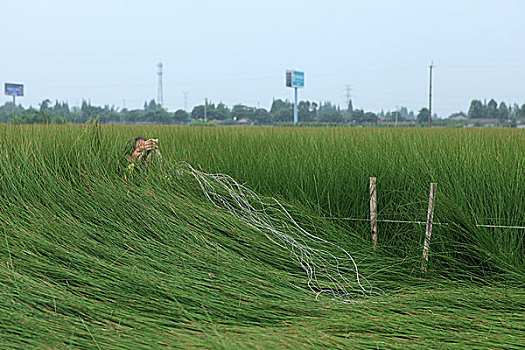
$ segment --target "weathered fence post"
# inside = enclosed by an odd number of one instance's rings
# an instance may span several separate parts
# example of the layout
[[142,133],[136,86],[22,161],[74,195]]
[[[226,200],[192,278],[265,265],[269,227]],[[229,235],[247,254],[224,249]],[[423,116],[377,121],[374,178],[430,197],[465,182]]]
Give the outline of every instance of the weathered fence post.
[[372,236],[373,249],[375,250],[377,245],[377,198],[376,181],[376,177],[370,177],[370,216]]
[[424,241],[423,254],[423,260],[421,269],[423,273],[427,273],[427,267],[430,241],[432,230],[433,217],[434,213],[435,198],[437,183],[430,183],[430,190],[429,203],[427,215],[427,219],[425,237]]

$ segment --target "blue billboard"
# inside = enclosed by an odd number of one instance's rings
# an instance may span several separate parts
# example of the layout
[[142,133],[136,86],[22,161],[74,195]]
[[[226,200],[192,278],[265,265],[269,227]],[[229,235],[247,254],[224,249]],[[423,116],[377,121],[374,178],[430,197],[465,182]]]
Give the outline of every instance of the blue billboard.
[[293,71],[292,76],[292,86],[295,87],[303,88],[304,86],[304,72],[297,71]]
[[292,70],[287,70],[286,73],[286,86],[289,87],[300,88],[304,88],[304,72]]
[[19,84],[5,83],[5,95],[10,96],[23,96],[24,94],[24,86],[21,84]]

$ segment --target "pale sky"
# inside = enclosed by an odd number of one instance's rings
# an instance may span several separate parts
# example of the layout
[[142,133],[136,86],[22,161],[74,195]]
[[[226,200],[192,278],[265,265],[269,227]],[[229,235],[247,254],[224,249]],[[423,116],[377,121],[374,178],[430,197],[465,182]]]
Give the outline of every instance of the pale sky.
[[354,107],[377,112],[403,106],[416,111],[428,104],[429,63],[434,60],[433,110],[442,118],[456,111],[467,110],[471,99],[495,99],[499,101],[525,103],[525,0],[351,1],[203,1],[134,1],[110,0],[70,1],[2,0],[0,7],[0,82],[2,86],[0,105],[11,99],[3,94],[4,82],[24,83],[25,96],[16,100],[25,106],[36,106],[44,99],[65,101],[77,106],[84,98],[96,105],[110,104],[117,107],[140,108],[144,102],[157,96],[157,62],[164,64],[164,106],[171,111],[184,107],[184,91],[187,96],[188,110],[208,99],[216,103],[221,101],[230,107],[238,103],[269,108],[273,98],[293,99],[293,90],[284,86],[285,69],[293,69],[305,71],[305,88],[299,91],[299,98],[317,101],[329,100],[342,106],[345,102],[345,86],[350,85]]

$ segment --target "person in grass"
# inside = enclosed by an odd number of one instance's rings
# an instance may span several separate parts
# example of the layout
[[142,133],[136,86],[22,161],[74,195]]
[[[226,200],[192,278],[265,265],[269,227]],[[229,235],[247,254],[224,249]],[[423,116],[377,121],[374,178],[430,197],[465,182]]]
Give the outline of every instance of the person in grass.
[[144,160],[148,162],[153,154],[160,154],[158,151],[158,139],[147,139],[140,137],[136,137],[128,142],[128,161],[131,163],[140,162]]
[[[147,139],[140,137],[135,137],[128,142],[126,149],[126,158],[128,162],[126,169],[129,175],[132,176],[135,168],[136,164],[145,163],[147,164],[150,160],[153,155],[159,158],[163,158],[158,150],[158,139]],[[124,175],[126,178],[128,177]]]

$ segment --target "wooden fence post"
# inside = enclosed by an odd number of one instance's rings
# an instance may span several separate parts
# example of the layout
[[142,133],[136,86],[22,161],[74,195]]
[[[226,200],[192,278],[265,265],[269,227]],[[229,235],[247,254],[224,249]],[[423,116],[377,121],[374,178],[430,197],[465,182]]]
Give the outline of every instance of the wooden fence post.
[[434,211],[435,199],[437,183],[431,183],[430,186],[429,204],[428,208],[427,217],[426,229],[424,242],[423,253],[423,260],[421,269],[423,273],[427,272],[428,257],[430,240],[432,231],[432,227]]
[[376,250],[377,242],[377,198],[376,181],[376,177],[370,177],[370,216],[372,236],[373,249]]

